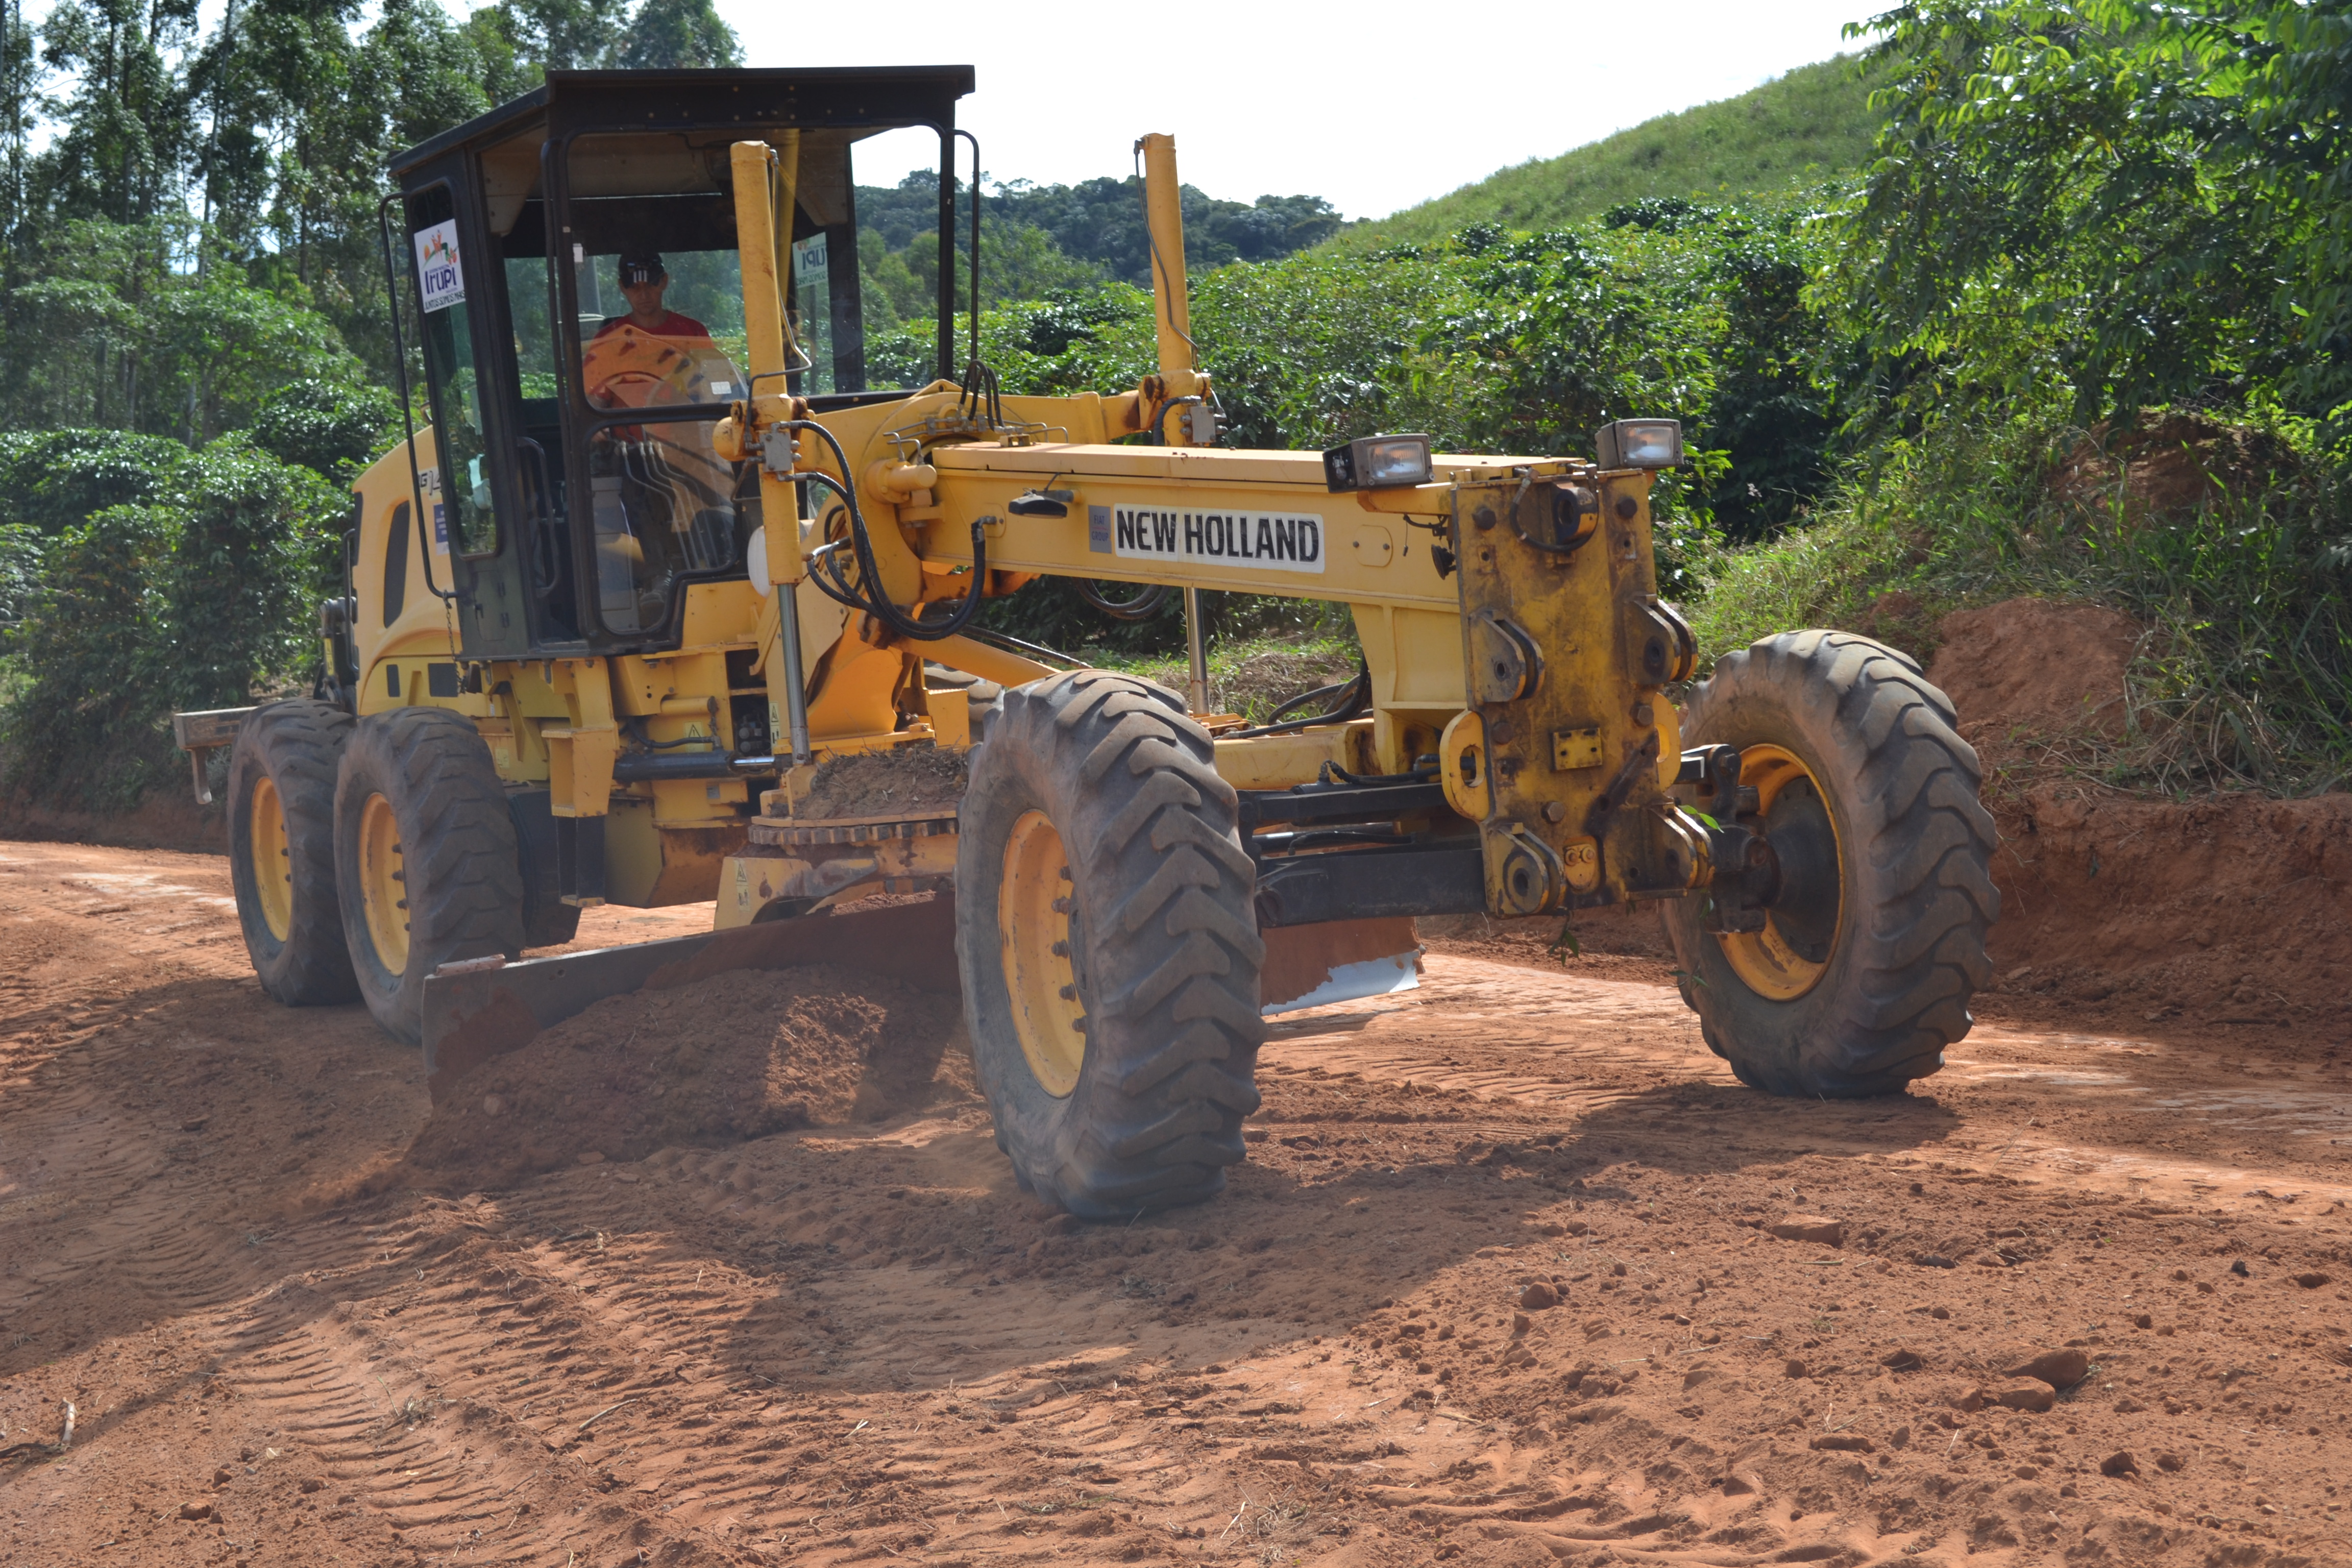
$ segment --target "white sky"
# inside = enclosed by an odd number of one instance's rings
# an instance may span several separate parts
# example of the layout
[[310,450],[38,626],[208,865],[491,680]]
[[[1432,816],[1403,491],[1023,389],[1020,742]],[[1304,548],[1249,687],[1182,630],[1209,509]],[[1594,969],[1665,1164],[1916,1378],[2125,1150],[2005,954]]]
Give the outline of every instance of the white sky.
[[[1432,6],[1389,0],[1243,0],[1243,4],[1097,4],[1068,13],[977,5],[967,0],[715,1],[755,67],[971,64],[977,90],[960,106],[959,121],[980,138],[990,174],[1048,184],[1132,172],[1132,142],[1149,131],[1175,134],[1183,180],[1215,196],[1246,202],[1265,194],[1324,195],[1349,217],[1383,216],[1532,158],[1549,157],[1661,114],[1737,95],[1780,73],[1847,50],[1840,27],[1885,9],[1886,0],[1457,0]],[[910,169],[936,164],[935,137],[895,132],[861,146],[856,175],[863,184],[893,184]],[[217,26],[223,0],[201,0],[205,33]],[[37,25],[50,0],[30,0],[26,12]],[[470,12],[473,0],[443,0],[456,13]]]
[[[1132,172],[1132,142],[1150,131],[1176,136],[1181,178],[1214,196],[1248,202],[1264,194],[1324,195],[1349,217],[1382,216],[1532,158],[1552,156],[1658,115],[1736,95],[1778,74],[1856,47],[1841,41],[1841,26],[1886,8],[1874,0],[1655,0],[1632,5],[1588,0],[1454,0],[1443,5],[1249,0],[1243,4],[1098,4],[1066,12],[907,0],[888,5],[716,0],[754,67],[972,64],[978,87],[959,107],[959,121],[978,135],[992,176],[1051,184]],[[898,132],[860,148],[859,183],[893,184],[910,168],[936,164],[935,137]]]

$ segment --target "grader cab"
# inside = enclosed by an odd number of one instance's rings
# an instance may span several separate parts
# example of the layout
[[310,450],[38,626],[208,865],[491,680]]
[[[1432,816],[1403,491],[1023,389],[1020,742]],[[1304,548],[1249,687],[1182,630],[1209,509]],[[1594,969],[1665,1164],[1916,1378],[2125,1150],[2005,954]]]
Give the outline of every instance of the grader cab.
[[[244,933],[266,989],[289,1005],[363,1000],[394,1036],[425,1045],[436,1087],[607,994],[823,958],[960,986],[978,1074],[1020,1181],[1081,1215],[1101,1217],[1208,1197],[1237,1160],[1266,1015],[1412,984],[1416,915],[1533,917],[1661,901],[1706,1040],[1748,1084],[1777,1093],[1876,1094],[1937,1069],[1985,974],[1991,830],[1949,703],[1902,654],[1846,633],[1796,631],[1726,656],[1696,688],[1692,634],[1656,591],[1648,507],[1655,476],[1684,459],[1673,421],[1627,417],[1599,432],[1592,455],[1449,455],[1406,433],[1308,453],[1228,447],[1189,321],[1172,140],[1143,138],[1160,364],[1135,387],[1056,397],[1003,395],[955,318],[978,301],[979,216],[959,257],[955,110],[969,68],[551,74],[543,89],[404,154],[385,212],[387,268],[419,337],[431,420],[358,480],[346,595],[324,611],[328,669],[313,700],[181,719],[184,744],[228,746],[232,858]],[[856,160],[866,138],[911,128],[939,140],[939,338],[919,375],[877,368],[861,295]],[[1205,589],[1345,603],[1364,649],[1359,677],[1263,725],[1209,711],[1195,599]],[[1194,678],[1183,694],[992,635],[977,612],[1045,575],[1186,596]],[[926,752],[969,761],[959,797],[848,811],[815,785],[828,759],[916,760]],[[709,900],[717,930],[664,943],[526,959],[574,935],[581,908]]]

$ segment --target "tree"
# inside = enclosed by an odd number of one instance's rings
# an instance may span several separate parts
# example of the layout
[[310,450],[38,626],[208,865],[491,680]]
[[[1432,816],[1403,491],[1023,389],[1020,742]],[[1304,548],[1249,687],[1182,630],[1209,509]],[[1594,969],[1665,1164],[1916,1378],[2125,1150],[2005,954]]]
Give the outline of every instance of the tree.
[[584,69],[609,67],[627,35],[626,0],[503,0],[476,16],[502,38],[533,83],[548,69]]
[[43,112],[61,121],[58,136],[33,163],[34,200],[61,216],[100,218],[121,225],[152,220],[178,196],[190,146],[186,83],[178,58],[195,33],[195,0],[60,0],[41,26],[42,63],[66,76],[64,92],[43,102]]
[[1916,0],[1873,21],[1890,84],[1874,98],[1888,113],[1864,188],[1845,216],[1848,253],[1827,286],[1868,338],[1875,373],[1907,406],[1923,411],[1958,395],[1992,402],[2031,401],[2059,385],[2084,423],[2178,399],[2245,400],[2276,387],[2303,414],[2352,420],[2352,0],[2171,1]]
[[740,68],[744,57],[735,31],[717,14],[710,0],[644,0],[627,25],[625,42],[620,47],[616,63],[628,69]]

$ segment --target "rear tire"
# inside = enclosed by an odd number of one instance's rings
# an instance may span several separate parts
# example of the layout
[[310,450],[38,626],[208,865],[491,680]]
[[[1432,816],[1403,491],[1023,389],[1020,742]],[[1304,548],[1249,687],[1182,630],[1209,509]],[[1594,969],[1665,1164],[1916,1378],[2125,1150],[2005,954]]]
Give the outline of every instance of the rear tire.
[[516,836],[523,899],[521,910],[525,948],[534,950],[563,945],[576,939],[582,910],[562,902],[559,879],[557,834],[548,790],[509,792],[509,804]]
[[353,726],[350,714],[325,702],[289,700],[258,708],[242,721],[231,753],[226,800],[233,887],[246,945],[264,992],[283,1005],[326,1005],[351,1002],[359,995],[345,942],[335,879],[333,810],[339,759]]
[[1265,947],[1255,928],[1253,865],[1240,844],[1237,794],[1214,772],[1212,742],[1174,694],[1146,680],[1082,670],[1007,691],[984,744],[975,749],[959,824],[957,950],[978,1078],[994,1113],[998,1139],[1023,1185],[1086,1219],[1121,1218],[1212,1197],[1244,1154],[1241,1121],[1260,1104],[1253,1072],[1264,1032],[1257,990]]
[[337,885],[350,958],[362,997],[384,1030],[411,1045],[421,1042],[424,978],[444,962],[495,955],[518,958],[523,950],[523,892],[514,826],[506,794],[486,746],[469,721],[444,710],[413,706],[360,719],[343,755],[334,800]]
[[1995,827],[1978,798],[1982,772],[1973,749],[1956,733],[1953,705],[1909,658],[1870,638],[1811,630],[1780,635],[1723,657],[1682,720],[1685,746],[1730,744],[1743,751],[1743,777],[1776,793],[1767,820],[1781,859],[1784,902],[1769,911],[1767,936],[1722,937],[1705,931],[1698,899],[1669,903],[1665,921],[1680,963],[1682,994],[1699,1016],[1706,1041],[1744,1083],[1778,1094],[1829,1098],[1887,1094],[1941,1068],[1943,1049],[1971,1028],[1968,999],[1990,975],[1985,937],[2000,907],[1989,870]]

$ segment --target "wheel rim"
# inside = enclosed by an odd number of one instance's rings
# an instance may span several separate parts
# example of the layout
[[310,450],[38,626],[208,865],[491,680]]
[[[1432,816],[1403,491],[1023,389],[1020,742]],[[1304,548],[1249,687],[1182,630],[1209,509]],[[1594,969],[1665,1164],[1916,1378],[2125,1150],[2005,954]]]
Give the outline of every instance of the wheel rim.
[[373,794],[362,805],[359,829],[359,875],[367,931],[377,959],[395,977],[406,972],[409,950],[409,928],[403,849],[394,810],[386,796]]
[[1811,768],[1791,752],[1776,745],[1757,745],[1741,751],[1741,781],[1758,791],[1757,819],[1781,861],[1782,894],[1769,910],[1762,931],[1727,934],[1717,938],[1726,957],[1739,979],[1760,996],[1791,1002],[1811,991],[1829,967],[1842,922],[1844,885],[1840,830],[1826,793]]
[[265,775],[258,780],[253,792],[249,817],[249,865],[261,916],[271,936],[281,943],[291,936],[292,900],[290,855],[283,804],[273,781]]
[[1068,858],[1061,836],[1042,811],[1024,813],[1014,825],[1005,847],[997,903],[1001,950],[1014,1027],[1024,1057],[1038,1083],[1054,1098],[1066,1098],[1077,1085],[1086,1053],[1085,1009],[1072,954],[1078,938]]

